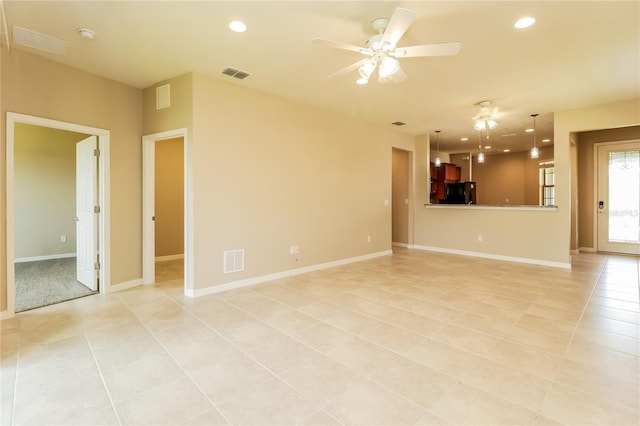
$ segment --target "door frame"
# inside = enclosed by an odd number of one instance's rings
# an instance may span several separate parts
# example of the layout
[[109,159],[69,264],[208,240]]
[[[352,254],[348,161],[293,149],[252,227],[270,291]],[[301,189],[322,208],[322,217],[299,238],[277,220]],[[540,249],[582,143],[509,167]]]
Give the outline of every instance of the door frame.
[[183,141],[184,171],[184,294],[188,297],[194,297],[195,291],[194,287],[193,230],[193,195],[191,173],[190,146],[187,128],[180,128],[142,136],[143,154],[143,276],[142,282],[145,286],[155,283],[155,228],[153,218],[155,211],[155,143],[160,141],[182,137]]
[[11,112],[7,112],[6,121],[6,199],[7,247],[6,251],[7,273],[6,279],[7,285],[7,310],[2,319],[15,316],[15,210],[14,187],[14,168],[15,124],[20,123],[88,134],[97,136],[100,151],[98,176],[99,182],[99,192],[98,199],[101,211],[98,217],[98,249],[101,266],[98,274],[100,293],[105,294],[110,291],[110,204],[110,130],[103,129],[35,116]]
[[599,226],[598,205],[599,179],[599,164],[600,148],[605,148],[612,146],[636,143],[640,143],[640,140],[634,139],[625,140],[594,143],[593,156],[593,207],[593,231],[594,251],[599,253]]

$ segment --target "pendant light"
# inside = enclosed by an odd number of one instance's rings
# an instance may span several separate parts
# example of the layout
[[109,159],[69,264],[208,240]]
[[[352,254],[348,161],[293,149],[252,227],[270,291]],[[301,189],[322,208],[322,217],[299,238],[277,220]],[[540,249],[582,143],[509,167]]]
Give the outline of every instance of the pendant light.
[[478,135],[479,145],[479,149],[480,151],[477,156],[477,161],[480,165],[481,164],[485,162],[485,156],[482,150],[481,135],[482,131],[480,130],[479,129]]
[[441,159],[439,153],[439,135],[441,131],[440,130],[436,130],[437,138],[437,148],[435,162],[435,167],[440,167],[441,165]]
[[535,124],[536,118],[539,114],[530,114],[533,118],[533,147],[531,148],[530,155],[532,159],[537,159],[539,156],[539,151],[536,145],[536,131]]

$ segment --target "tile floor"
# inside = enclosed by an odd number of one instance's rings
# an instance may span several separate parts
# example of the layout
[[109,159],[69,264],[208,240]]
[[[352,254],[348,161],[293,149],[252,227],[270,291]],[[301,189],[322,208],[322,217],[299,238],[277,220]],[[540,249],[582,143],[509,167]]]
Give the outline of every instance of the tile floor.
[[387,425],[438,424],[540,425],[551,424],[639,424],[639,258],[583,254],[574,257],[572,270],[511,263],[410,250],[398,250],[390,256],[195,299],[184,298],[177,265],[159,265],[158,284],[104,296],[98,295],[28,312],[2,322],[1,425],[74,424],[78,425],[143,424],[213,425],[218,424],[383,424]]

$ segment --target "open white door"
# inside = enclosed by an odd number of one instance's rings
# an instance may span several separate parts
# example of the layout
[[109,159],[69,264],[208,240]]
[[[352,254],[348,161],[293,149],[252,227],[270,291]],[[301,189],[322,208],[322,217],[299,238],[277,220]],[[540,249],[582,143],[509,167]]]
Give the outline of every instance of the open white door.
[[97,160],[95,154],[97,146],[97,136],[92,136],[76,143],[76,241],[77,263],[77,280],[93,291],[97,291],[97,271],[95,264],[97,260],[96,251],[96,241],[98,216],[94,209],[97,205]]
[[598,251],[626,254],[640,254],[640,141],[633,141],[624,143],[606,143],[597,146],[597,177],[598,181],[597,190],[597,245]]

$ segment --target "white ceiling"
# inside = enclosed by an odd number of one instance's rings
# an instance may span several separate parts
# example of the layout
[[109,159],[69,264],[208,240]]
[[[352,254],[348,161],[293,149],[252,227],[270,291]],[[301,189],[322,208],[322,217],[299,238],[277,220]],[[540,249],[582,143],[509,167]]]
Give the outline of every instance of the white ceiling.
[[[417,135],[441,130],[440,149],[457,152],[477,148],[478,138],[471,119],[478,111],[477,102],[490,99],[499,110],[498,126],[491,134],[492,150],[530,148],[533,136],[522,131],[533,123],[530,114],[537,113],[537,141],[553,136],[553,111],[639,97],[640,89],[640,1],[408,1],[400,2],[378,1],[67,1],[26,1],[4,0],[8,27],[18,26],[68,41],[67,52],[61,56],[26,48],[33,53],[143,89],[157,82],[190,71],[204,73],[229,82],[329,110],[389,125],[396,120],[408,123],[397,130]],[[355,85],[357,71],[335,79],[326,79],[329,74],[363,58],[357,53],[311,45],[317,36],[360,46],[372,35],[371,20],[391,16],[396,5],[417,11],[417,19],[399,42],[400,46],[456,41],[463,42],[459,56],[400,59],[409,80],[397,85],[372,82],[365,86]],[[249,72],[251,76],[242,81],[220,74],[226,66]],[[512,24],[523,16],[534,16],[538,22],[531,28],[517,31]],[[240,34],[231,32],[226,25],[235,19],[245,21],[249,31]],[[77,28],[89,28],[97,33],[92,42],[78,37]],[[471,139],[466,144],[458,140],[464,135]]]

